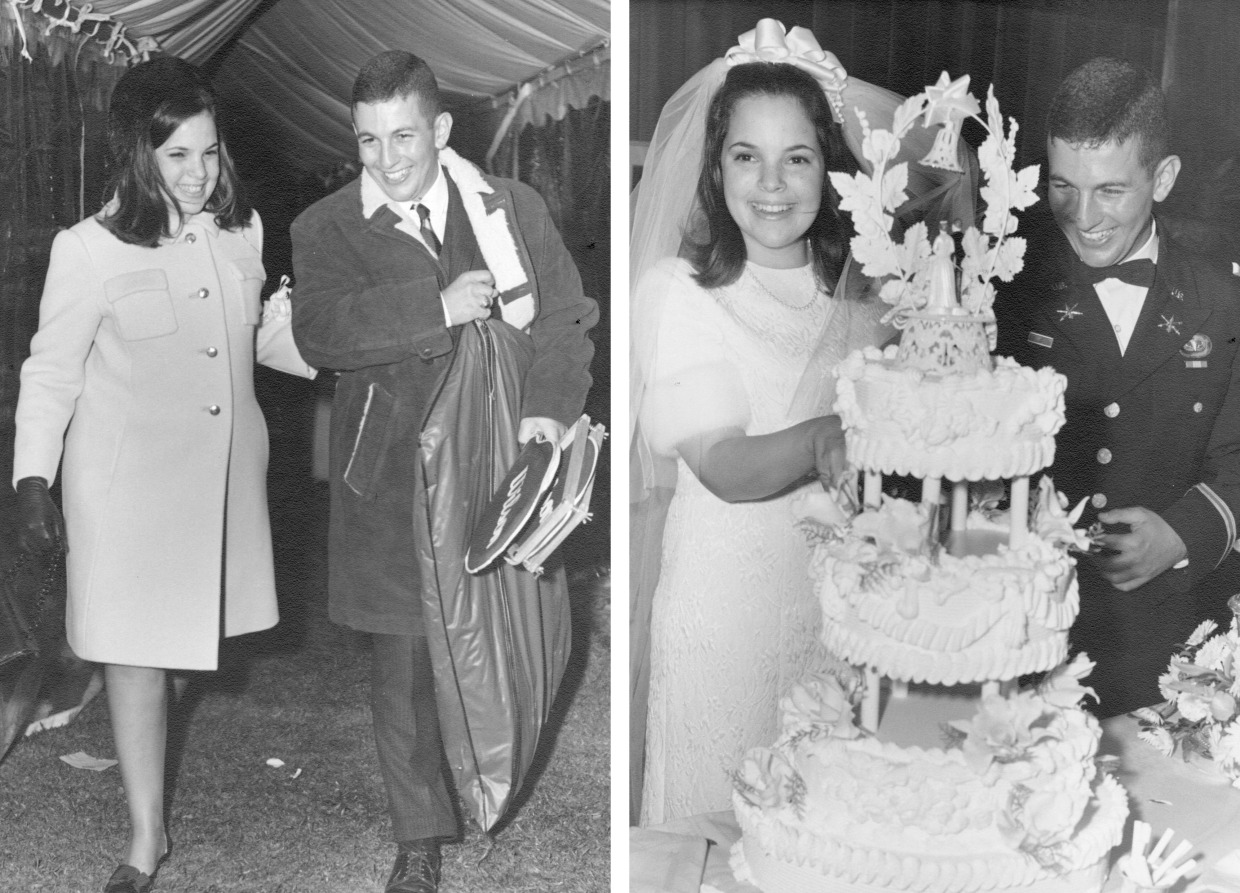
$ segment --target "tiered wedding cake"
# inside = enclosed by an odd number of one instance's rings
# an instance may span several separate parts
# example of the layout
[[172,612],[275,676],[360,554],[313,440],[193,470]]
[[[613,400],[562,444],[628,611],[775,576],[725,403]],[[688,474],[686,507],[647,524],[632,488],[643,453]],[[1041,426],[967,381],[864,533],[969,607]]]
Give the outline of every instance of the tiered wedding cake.
[[[860,351],[840,366],[836,408],[845,426],[849,464],[861,474],[807,507],[826,648],[851,666],[805,680],[783,700],[784,730],[772,747],[752,750],[738,772],[734,805],[743,835],[734,852],[736,874],[768,893],[854,893],[876,891],[1085,893],[1102,889],[1110,851],[1120,841],[1128,809],[1123,787],[1095,766],[1100,726],[1080,705],[1090,664],[1084,655],[1066,665],[1067,635],[1079,605],[1070,547],[1087,543],[1046,477],[1030,500],[1029,477],[1053,461],[1055,435],[1064,420],[1062,375],[990,358],[994,276],[1006,280],[1020,269],[1024,247],[1011,212],[1032,204],[1036,167],[1013,173],[1014,131],[1007,136],[992,92],[983,121],[964,81],[944,77],[895,113],[894,133],[867,130],[866,151],[873,173],[832,177],[858,227],[852,253],[870,276],[886,278],[882,294],[904,332],[899,347]],[[932,238],[923,223],[908,228],[902,246],[891,241],[892,211],[904,198],[902,165],[890,166],[901,137],[920,116],[943,126],[927,164],[952,165],[961,119],[974,116],[990,134],[978,153],[985,179],[983,226],[964,230],[957,284],[955,239],[945,230]],[[920,504],[882,494],[882,474],[907,475],[923,480]],[[1010,508],[999,512],[981,481],[1010,480]],[[1017,677],[1044,673],[1039,685],[1020,691]]]

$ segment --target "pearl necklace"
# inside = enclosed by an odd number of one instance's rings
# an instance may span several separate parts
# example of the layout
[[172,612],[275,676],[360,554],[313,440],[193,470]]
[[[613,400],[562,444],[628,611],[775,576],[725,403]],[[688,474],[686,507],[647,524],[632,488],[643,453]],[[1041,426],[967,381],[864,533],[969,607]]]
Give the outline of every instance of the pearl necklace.
[[810,308],[816,303],[818,292],[817,283],[812,271],[810,275],[811,287],[809,300],[803,305],[794,305],[781,298],[769,289],[758,277],[751,266],[746,265],[746,270],[762,292],[780,305],[795,311],[802,311]]

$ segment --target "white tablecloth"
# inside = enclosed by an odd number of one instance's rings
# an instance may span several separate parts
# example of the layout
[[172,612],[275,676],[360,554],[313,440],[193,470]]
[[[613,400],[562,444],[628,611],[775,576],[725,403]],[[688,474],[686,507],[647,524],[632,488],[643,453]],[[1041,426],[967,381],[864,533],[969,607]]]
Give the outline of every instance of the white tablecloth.
[[[1173,893],[1240,893],[1240,793],[1209,764],[1187,764],[1176,758],[1167,758],[1136,738],[1136,720],[1119,716],[1103,723],[1104,735],[1099,752],[1119,757],[1118,779],[1128,791],[1132,810],[1122,845],[1113,850],[1113,860],[1128,850],[1133,819],[1139,818],[1149,823],[1155,840],[1169,827],[1175,831],[1174,843],[1186,839],[1194,845],[1193,855],[1204,868],[1197,878],[1179,884]],[[734,879],[728,864],[730,846],[739,838],[739,829],[730,810],[674,820],[652,829],[632,829],[630,859],[631,893],[761,893],[757,889]],[[1118,893],[1122,884],[1114,870],[1104,889],[1108,893]]]

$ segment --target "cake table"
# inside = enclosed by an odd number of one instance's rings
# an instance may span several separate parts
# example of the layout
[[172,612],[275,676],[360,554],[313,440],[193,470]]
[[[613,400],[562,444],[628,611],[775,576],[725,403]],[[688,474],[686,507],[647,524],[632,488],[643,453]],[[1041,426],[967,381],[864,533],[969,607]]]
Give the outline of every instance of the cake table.
[[[1141,819],[1152,826],[1155,838],[1168,828],[1174,829],[1176,842],[1185,838],[1194,845],[1193,855],[1204,868],[1198,877],[1178,884],[1172,893],[1240,893],[1240,792],[1209,764],[1185,763],[1178,758],[1167,758],[1137,739],[1137,723],[1124,715],[1104,721],[1100,753],[1119,757],[1118,779],[1129,792],[1132,811],[1123,844],[1112,852],[1113,861],[1129,849],[1132,820]],[[761,893],[755,887],[736,881],[729,866],[729,850],[741,834],[731,810],[670,821],[652,830],[708,841],[700,890],[706,893]],[[655,847],[637,835],[630,851],[630,874],[632,878],[697,876],[689,866],[658,865],[671,852],[701,854],[701,847]],[[700,893],[686,887],[666,888],[634,886],[631,893]],[[1104,893],[1118,893],[1121,887],[1118,872],[1112,871]]]

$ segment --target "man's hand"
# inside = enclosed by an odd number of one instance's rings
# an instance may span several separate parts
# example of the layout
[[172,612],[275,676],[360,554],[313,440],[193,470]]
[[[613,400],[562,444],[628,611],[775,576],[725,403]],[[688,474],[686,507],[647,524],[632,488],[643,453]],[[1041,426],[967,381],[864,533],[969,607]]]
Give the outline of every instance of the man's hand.
[[1098,517],[1105,524],[1128,524],[1128,533],[1103,533],[1096,541],[1107,551],[1095,556],[1094,560],[1103,577],[1116,588],[1125,592],[1134,590],[1173,566],[1187,557],[1187,548],[1178,534],[1161,516],[1143,507],[1130,507],[1101,512]]
[[41,477],[25,477],[15,483],[18,524],[18,545],[24,552],[39,553],[57,549],[68,552],[64,521],[50,494],[46,480]]
[[559,443],[566,432],[566,426],[556,420],[545,417],[526,417],[521,420],[518,433],[518,441],[521,446],[540,433],[545,440]]
[[465,272],[444,289],[441,295],[450,324],[454,326],[489,317],[491,305],[498,294],[494,286],[494,276],[486,269]]

